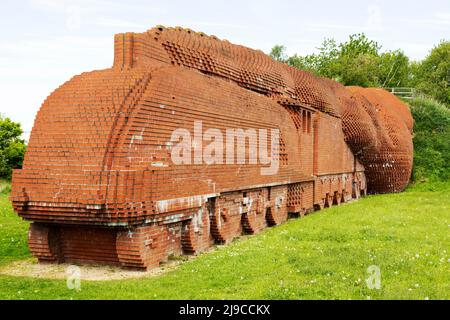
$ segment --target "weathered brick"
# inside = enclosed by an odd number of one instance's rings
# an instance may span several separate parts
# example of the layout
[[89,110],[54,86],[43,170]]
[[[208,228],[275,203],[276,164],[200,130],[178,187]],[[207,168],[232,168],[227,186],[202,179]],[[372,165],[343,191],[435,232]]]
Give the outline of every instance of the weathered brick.
[[[412,164],[412,118],[407,106],[394,96],[380,89],[345,87],[334,81],[316,76],[274,61],[264,53],[181,28],[156,27],[146,32],[118,34],[114,39],[114,65],[108,69],[84,73],[74,77],[54,91],[44,102],[36,117],[22,170],[14,170],[11,199],[18,214],[31,222],[29,242],[31,252],[42,261],[73,261],[114,264],[132,268],[149,268],[157,266],[171,255],[196,254],[205,250],[214,242],[227,243],[244,233],[255,234],[268,226],[283,223],[290,214],[299,215],[356,198],[366,193],[399,192],[405,188],[409,180]],[[267,165],[249,163],[250,154],[246,153],[245,164],[205,163],[175,165],[171,158],[171,136],[175,129],[184,128],[192,132],[196,121],[202,121],[203,130],[251,129],[280,130],[279,169],[275,175],[262,175],[260,170]],[[200,160],[199,155],[192,151],[193,160]]]

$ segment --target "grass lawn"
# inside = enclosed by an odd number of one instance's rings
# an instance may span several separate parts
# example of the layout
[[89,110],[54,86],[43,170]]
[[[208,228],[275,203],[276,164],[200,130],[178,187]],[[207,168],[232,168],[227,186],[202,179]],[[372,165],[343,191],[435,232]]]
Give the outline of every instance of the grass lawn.
[[[0,179],[0,267],[5,264],[12,261],[29,257],[30,255],[27,245],[27,235],[29,223],[23,221],[13,212],[11,204],[8,198],[9,196],[10,187],[9,183]],[[1,288],[0,295],[2,295],[3,288]]]
[[[174,270],[159,276],[140,279],[105,281],[82,281],[80,291],[68,290],[64,280],[48,280],[22,277],[0,276],[0,299],[370,299],[450,299],[450,184],[416,186],[401,194],[370,196],[356,202],[325,210],[265,231],[258,235],[239,240],[182,264]],[[26,259],[30,257],[26,244],[26,238],[28,223],[22,221],[13,213],[6,194],[0,194],[0,268],[14,260]],[[366,284],[367,270],[373,264],[381,269],[381,289],[369,289]]]

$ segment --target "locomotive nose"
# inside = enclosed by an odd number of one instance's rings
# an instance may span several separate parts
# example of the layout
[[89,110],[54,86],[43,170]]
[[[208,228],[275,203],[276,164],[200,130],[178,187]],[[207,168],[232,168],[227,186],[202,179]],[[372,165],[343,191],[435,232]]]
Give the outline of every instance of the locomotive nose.
[[116,147],[121,145],[121,137],[126,134],[120,131],[126,123],[127,119],[124,115],[133,107],[144,90],[142,86],[148,83],[149,75],[144,72],[132,72],[109,69],[86,73],[76,76],[53,92],[45,101],[37,114],[23,164],[23,169],[14,171],[11,198],[16,211],[26,219],[37,221],[53,221],[85,223],[89,221],[104,221],[116,219],[107,214],[108,207],[125,208],[124,201],[134,202],[134,197],[129,194],[133,191],[134,183],[142,183],[143,172],[127,172],[126,168],[112,167],[114,155],[122,151]]

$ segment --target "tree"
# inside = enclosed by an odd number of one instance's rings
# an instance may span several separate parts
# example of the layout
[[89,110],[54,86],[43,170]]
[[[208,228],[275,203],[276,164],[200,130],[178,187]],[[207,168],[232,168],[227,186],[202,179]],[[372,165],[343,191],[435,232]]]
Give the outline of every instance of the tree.
[[432,49],[429,55],[421,62],[415,64],[412,69],[413,75],[413,83],[418,90],[432,97],[449,106],[450,104],[450,41],[442,41],[439,45]]
[[339,50],[340,48],[339,54],[342,56],[357,56],[362,54],[366,54],[376,56],[378,56],[381,46],[376,42],[367,38],[367,36],[363,33],[358,34],[354,34],[350,36],[348,41],[339,45]]
[[348,55],[340,56],[338,67],[334,74],[336,74],[334,78],[344,85],[349,86],[376,87],[380,86],[378,71],[378,64],[379,60],[377,56],[366,53],[362,53],[354,56]]
[[389,51],[381,54],[380,56],[379,67],[380,83],[382,87],[395,87],[408,86],[410,81],[410,65],[409,58],[400,50],[396,50],[394,51]]
[[294,67],[312,72],[318,75],[333,79],[340,82],[345,85],[357,85],[365,87],[379,87],[402,86],[407,85],[410,79],[409,60],[405,54],[400,50],[381,52],[381,46],[375,41],[369,39],[364,33],[351,35],[347,41],[339,44],[333,39],[325,39],[317,50],[318,52],[314,54],[303,56],[294,55],[290,57],[285,57],[285,47],[280,45],[276,46],[272,49],[271,56]]
[[0,113],[0,177],[9,179],[11,177],[12,169],[21,168],[26,148],[24,141],[20,137],[23,132],[20,124],[12,121],[8,118],[4,118]]
[[371,86],[378,86],[379,82],[378,68],[379,60],[379,51],[381,48],[378,43],[369,39],[363,33],[351,35],[347,41],[338,45],[331,39],[326,39],[323,43],[318,55],[319,64],[318,74],[334,79],[345,85],[358,85],[366,87]]
[[287,58],[287,56],[285,52],[286,51],[286,47],[282,45],[275,45],[272,49],[270,55],[274,60],[282,62],[285,62]]
[[294,54],[294,55],[287,58],[285,62],[289,65],[296,68],[303,70],[309,71],[314,73],[316,72],[316,68],[314,62],[311,58],[311,56],[307,56],[303,57],[296,54]]
[[334,79],[338,76],[339,71],[338,70],[339,55],[340,55],[339,47],[334,39],[324,39],[322,43],[321,47],[318,48],[318,54],[314,54],[306,56],[305,58],[309,65],[311,70],[315,70],[315,73],[322,76]]

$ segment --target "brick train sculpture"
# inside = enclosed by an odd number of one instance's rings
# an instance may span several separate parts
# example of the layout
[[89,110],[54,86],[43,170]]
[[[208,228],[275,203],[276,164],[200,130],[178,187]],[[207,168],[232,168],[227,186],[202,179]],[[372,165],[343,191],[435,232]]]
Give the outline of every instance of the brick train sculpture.
[[[254,234],[269,226],[277,225],[287,220],[289,215],[297,216],[354,199],[369,193],[400,192],[407,186],[412,168],[412,119],[408,107],[393,95],[380,89],[348,87],[274,61],[264,53],[186,29],[157,27],[143,33],[128,33],[115,35],[114,64],[110,69],[84,73],[74,77],[57,89],[45,100],[36,117],[22,170],[14,170],[11,198],[14,208],[21,217],[30,221],[29,246],[32,254],[42,262],[72,262],[107,264],[140,269],[155,267],[172,255],[196,254],[216,243],[227,243],[244,233]],[[253,144],[248,132],[279,132],[277,141],[268,139],[259,145],[278,146],[269,150],[278,162],[276,173],[262,174],[269,164],[251,161],[252,152],[246,150],[244,159],[226,158],[216,150],[215,161],[205,163],[198,145],[207,142],[196,139],[208,132],[226,132],[231,129],[242,135],[245,146]],[[174,147],[173,134],[179,128],[192,133],[192,148],[187,146],[183,155],[187,161],[175,165],[171,155]],[[235,144],[222,141],[217,143],[237,149],[239,136],[235,135]]]

